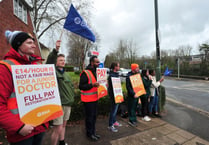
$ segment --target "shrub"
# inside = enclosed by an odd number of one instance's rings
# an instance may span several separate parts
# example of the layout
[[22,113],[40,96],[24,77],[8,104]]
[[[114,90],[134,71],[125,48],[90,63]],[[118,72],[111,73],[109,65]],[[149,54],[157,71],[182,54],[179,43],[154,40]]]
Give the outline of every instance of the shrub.
[[74,71],[74,67],[72,66],[65,66],[64,69],[65,67],[65,71],[69,72],[73,72]]
[[70,121],[76,121],[84,119],[84,114],[85,116],[83,104],[81,101],[80,96],[80,91],[81,90],[77,89],[75,91],[75,97],[73,105],[70,107],[72,107],[71,110]]
[[81,71],[75,71],[74,73],[78,75],[80,75]]
[[[72,106],[70,107],[72,107],[71,112],[70,121],[76,121],[84,119],[85,115],[83,103],[81,102],[80,95],[80,90],[78,89],[76,89],[75,92],[76,95],[75,96],[74,102]],[[100,100],[98,102],[98,115],[108,115],[110,111],[110,101],[109,96],[104,96],[106,97],[100,98]]]

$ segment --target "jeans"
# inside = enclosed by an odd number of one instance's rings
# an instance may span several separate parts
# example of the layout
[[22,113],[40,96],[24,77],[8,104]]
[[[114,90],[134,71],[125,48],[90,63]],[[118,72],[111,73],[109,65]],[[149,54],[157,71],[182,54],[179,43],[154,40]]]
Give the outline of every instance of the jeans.
[[45,133],[43,132],[44,133],[40,133],[29,138],[16,143],[10,143],[10,145],[41,145],[42,140]]
[[119,104],[116,104],[113,99],[111,102],[111,109],[109,119],[109,126],[112,126],[116,121],[116,117],[118,109]]
[[149,108],[149,113],[152,113],[154,110],[155,113],[158,112],[158,97],[156,93],[154,97],[153,95],[150,99]]
[[94,102],[84,102],[85,114],[85,120],[86,132],[87,136],[90,136],[95,134],[95,126],[96,122],[97,110],[97,104],[98,102],[96,101]]

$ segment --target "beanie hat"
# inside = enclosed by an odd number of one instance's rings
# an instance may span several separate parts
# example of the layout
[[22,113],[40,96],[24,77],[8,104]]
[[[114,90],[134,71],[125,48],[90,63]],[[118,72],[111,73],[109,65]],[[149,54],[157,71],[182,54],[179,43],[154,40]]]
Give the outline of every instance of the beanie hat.
[[5,36],[7,40],[13,48],[17,51],[19,47],[20,47],[23,42],[29,38],[33,39],[34,41],[34,39],[30,34],[20,31],[14,31],[12,32],[8,30],[5,31]]
[[132,64],[131,65],[131,69],[132,71],[139,67],[139,65],[134,63]]

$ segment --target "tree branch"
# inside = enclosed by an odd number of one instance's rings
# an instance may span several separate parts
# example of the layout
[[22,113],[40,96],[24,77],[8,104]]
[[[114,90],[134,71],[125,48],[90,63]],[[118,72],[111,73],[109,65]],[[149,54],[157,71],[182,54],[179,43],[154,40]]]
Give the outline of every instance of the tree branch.
[[38,37],[39,40],[40,38],[44,33],[45,32],[53,25],[66,18],[67,17],[63,17],[55,21],[49,25],[44,29],[43,30],[39,36]]

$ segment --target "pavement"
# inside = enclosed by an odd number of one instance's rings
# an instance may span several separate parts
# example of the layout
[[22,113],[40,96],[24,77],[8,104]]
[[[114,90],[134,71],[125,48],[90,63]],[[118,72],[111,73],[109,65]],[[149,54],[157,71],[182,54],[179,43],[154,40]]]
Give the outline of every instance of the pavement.
[[[164,121],[158,118],[154,118],[149,122],[142,121],[141,117],[137,117],[138,123],[137,127],[133,127],[128,124],[128,118],[125,119],[118,116],[118,121],[124,126],[118,128],[119,131],[116,134],[107,129],[108,117],[98,117],[96,125],[97,130],[97,134],[101,135],[101,139],[99,141],[95,142],[90,141],[85,135],[85,130],[83,121],[76,123],[72,124],[72,123],[67,126],[66,137],[66,142],[70,145],[128,145],[183,145],[209,145],[209,142],[197,136],[179,128]],[[46,134],[44,140],[43,145],[50,145],[49,141],[50,139],[51,129]]]
[[[124,126],[118,127],[118,133],[114,133],[107,129],[108,121],[108,117],[104,116],[100,116],[97,118],[96,129],[97,134],[101,135],[101,139],[95,142],[91,141],[86,137],[85,132],[84,121],[80,121],[68,124],[66,130],[66,137],[65,139],[68,145],[128,145],[184,145],[209,145],[209,142],[197,136],[179,128],[164,121],[158,118],[154,118],[149,122],[142,121],[141,117],[137,117],[138,123],[137,127],[133,127],[128,124],[128,120],[126,117],[125,119],[118,116],[118,121]],[[48,129],[43,140],[43,145],[50,145],[50,138],[52,129]],[[4,137],[4,133],[1,129],[0,144],[4,145],[8,145],[8,143]]]
[[[88,139],[85,134],[85,126],[83,120],[75,122],[71,122],[67,124],[66,131],[66,135],[65,139],[68,145],[128,145],[185,145],[209,145],[208,141],[201,138],[197,135],[195,135],[185,130],[181,129],[176,126],[168,123],[162,119],[167,117],[169,112],[162,112],[162,118],[150,118],[153,119],[149,122],[142,121],[142,118],[137,116],[137,120],[138,122],[137,127],[133,127],[128,124],[128,118],[122,118],[119,116],[117,116],[117,120],[123,125],[121,127],[117,127],[119,132],[114,133],[108,130],[108,116],[98,116],[96,126],[96,130],[97,134],[101,135],[101,139],[95,142]],[[49,128],[46,133],[44,137],[42,145],[50,145],[50,140],[52,129],[53,128]],[[6,139],[5,132],[0,128],[0,145],[9,145]],[[194,111],[204,115],[204,116],[209,117],[208,113],[201,110],[194,110]],[[179,102],[176,102],[167,98],[167,101],[170,101],[179,104]],[[184,106],[192,110],[194,109],[189,106]]]

